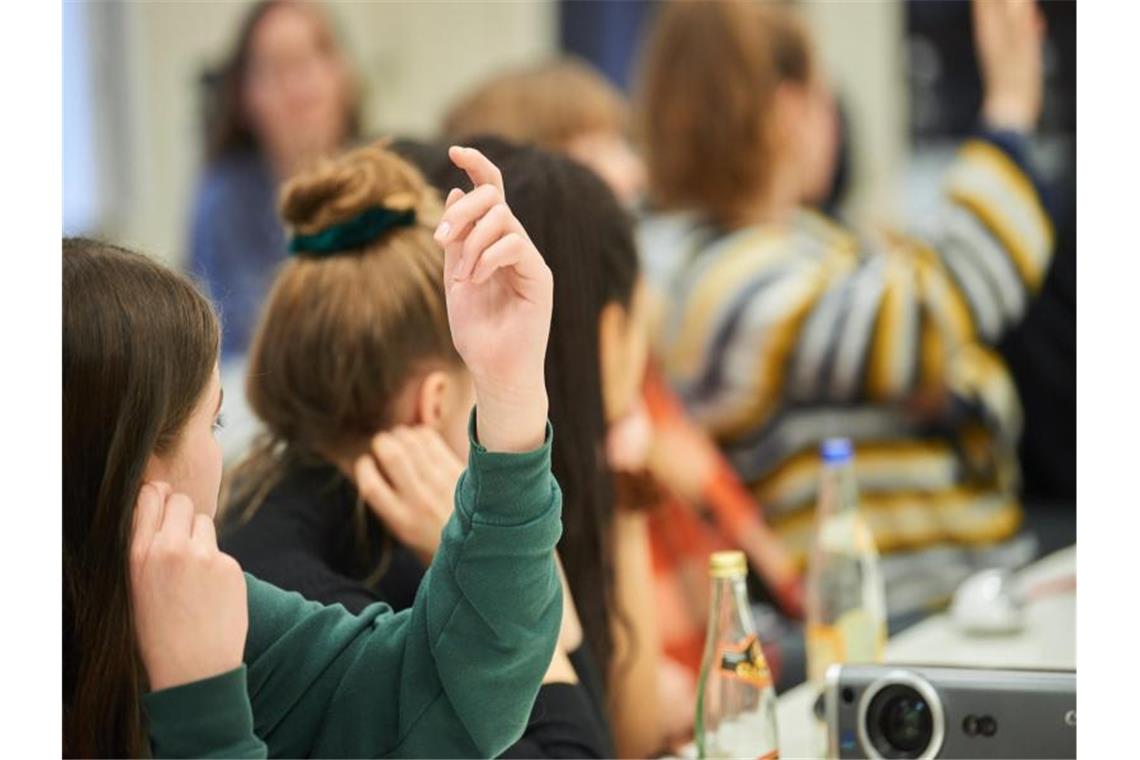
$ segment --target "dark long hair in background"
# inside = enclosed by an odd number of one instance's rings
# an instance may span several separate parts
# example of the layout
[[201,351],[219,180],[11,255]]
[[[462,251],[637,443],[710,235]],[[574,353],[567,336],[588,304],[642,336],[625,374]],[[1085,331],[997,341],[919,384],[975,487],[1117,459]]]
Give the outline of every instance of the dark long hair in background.
[[168,452],[205,389],[218,356],[220,330],[211,306],[187,279],[142,256],[109,244],[75,238],[63,240],[63,405],[62,409],[63,467],[63,755],[69,757],[138,757],[150,754],[139,701],[147,683],[136,645],[130,597],[128,558],[133,512],[149,455]]
[[[613,649],[612,622],[622,614],[615,607],[613,525],[615,500],[613,479],[603,454],[607,428],[601,382],[599,325],[603,308],[614,301],[630,308],[639,272],[631,221],[605,183],[576,161],[537,148],[517,146],[498,138],[484,136],[464,143],[482,152],[502,170],[508,203],[554,274],[554,307],[545,369],[554,439],[552,469],[563,491],[563,535],[558,548],[583,626],[584,636],[604,675],[610,672]],[[417,164],[443,196],[453,187],[471,190],[470,180],[447,160],[446,151],[404,141],[391,146]]]

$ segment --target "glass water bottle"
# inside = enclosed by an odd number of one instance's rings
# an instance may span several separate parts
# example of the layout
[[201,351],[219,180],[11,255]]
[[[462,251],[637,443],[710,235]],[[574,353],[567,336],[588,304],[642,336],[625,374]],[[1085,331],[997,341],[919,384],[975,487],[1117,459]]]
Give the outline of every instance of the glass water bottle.
[[710,558],[710,572],[712,588],[709,620],[697,694],[695,730],[699,758],[741,758],[765,760],[778,758],[778,742],[774,685],[755,628],[745,588],[746,565],[744,554],[738,551],[715,552]]
[[848,438],[826,440],[821,447],[822,467],[818,501],[816,539],[809,561],[807,592],[806,639],[809,680],[821,686],[828,667],[834,663],[873,663],[882,661],[887,631],[884,583],[879,568],[878,554],[870,528],[859,511],[852,447]]

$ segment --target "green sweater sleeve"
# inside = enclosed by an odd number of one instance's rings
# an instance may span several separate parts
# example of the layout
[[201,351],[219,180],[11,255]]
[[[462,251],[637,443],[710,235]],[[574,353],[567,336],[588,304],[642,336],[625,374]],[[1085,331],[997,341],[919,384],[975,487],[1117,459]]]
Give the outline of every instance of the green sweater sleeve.
[[267,747],[254,733],[253,720],[247,689],[247,668],[243,665],[236,669],[214,677],[144,695],[143,702],[148,721],[153,757],[265,758]]
[[[247,576],[251,623],[245,651],[246,670],[220,676],[222,687],[206,681],[147,696],[155,754],[251,754],[259,750],[275,756],[496,756],[521,735],[555,645],[561,616],[561,593],[552,554],[560,533],[561,493],[550,472],[551,429],[541,449],[522,454],[489,453],[474,441],[474,417],[469,464],[457,487],[456,511],[444,529],[441,544],[411,609],[395,615],[385,604],[372,605],[355,617],[339,606],[325,607]],[[184,712],[216,700],[229,706],[191,728]],[[233,681],[247,677],[248,706],[233,695]],[[194,700],[176,691],[197,690]],[[250,707],[254,731],[247,729]]]

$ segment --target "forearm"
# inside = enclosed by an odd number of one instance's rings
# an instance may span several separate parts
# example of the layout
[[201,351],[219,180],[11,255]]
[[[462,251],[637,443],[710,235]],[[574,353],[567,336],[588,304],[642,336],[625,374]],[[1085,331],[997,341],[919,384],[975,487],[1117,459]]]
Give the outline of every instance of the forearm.
[[[550,473],[550,427],[541,448],[521,454],[494,453],[473,439],[468,469],[457,487],[455,515],[445,529],[441,545],[423,593],[430,645],[449,708],[458,716],[480,755],[495,755],[520,736],[555,646],[562,612],[561,590],[554,561],[554,548],[560,535],[561,492]],[[403,742],[396,752],[416,754],[439,752],[433,732],[425,728]]]

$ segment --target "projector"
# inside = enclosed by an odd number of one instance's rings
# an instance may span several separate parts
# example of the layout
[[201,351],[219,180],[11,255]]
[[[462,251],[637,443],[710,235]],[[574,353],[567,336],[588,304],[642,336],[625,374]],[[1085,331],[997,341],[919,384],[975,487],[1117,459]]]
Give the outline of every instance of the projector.
[[1076,758],[1076,671],[1061,671],[877,665],[834,665],[827,671],[821,704],[828,731],[829,757],[890,759],[973,758]]

